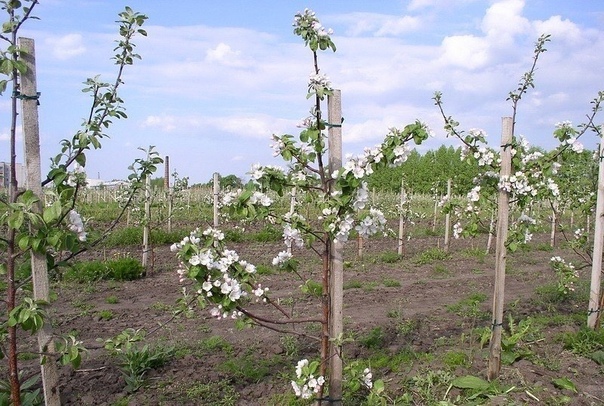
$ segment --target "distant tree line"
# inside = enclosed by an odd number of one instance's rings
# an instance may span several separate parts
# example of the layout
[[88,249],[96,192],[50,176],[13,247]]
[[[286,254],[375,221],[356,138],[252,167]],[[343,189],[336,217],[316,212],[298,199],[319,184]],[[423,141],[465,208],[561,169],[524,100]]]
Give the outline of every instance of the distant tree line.
[[461,159],[461,148],[442,146],[436,150],[431,150],[422,155],[415,150],[411,152],[406,162],[395,168],[385,168],[374,173],[369,177],[368,184],[369,188],[382,191],[400,192],[402,179],[404,181],[405,191],[423,194],[433,194],[435,190],[441,194],[446,192],[448,178],[452,180],[452,193],[457,194],[466,194],[473,186],[473,179],[478,175],[478,168]]
[[[416,151],[412,151],[407,161],[397,168],[387,168],[377,171],[369,177],[368,186],[378,191],[385,191],[400,192],[401,180],[404,180],[406,191],[421,194],[445,194],[448,179],[452,179],[452,194],[465,195],[474,187],[473,180],[479,173],[479,168],[466,160],[462,160],[461,148],[442,146],[436,150],[431,150],[422,155]],[[568,150],[556,158],[556,162],[560,164],[556,178],[562,194],[570,194],[569,198],[578,198],[587,194],[595,189],[597,180],[597,163],[593,156],[593,151],[585,150],[579,154]],[[532,151],[545,152],[542,148],[536,147]]]

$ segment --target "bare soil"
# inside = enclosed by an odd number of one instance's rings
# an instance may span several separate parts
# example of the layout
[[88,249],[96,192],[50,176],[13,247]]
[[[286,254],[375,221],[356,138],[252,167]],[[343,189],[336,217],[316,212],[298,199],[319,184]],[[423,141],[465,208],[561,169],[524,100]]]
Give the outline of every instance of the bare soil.
[[[90,349],[77,371],[68,366],[62,369],[61,397],[65,405],[277,405],[290,392],[295,363],[302,358],[317,359],[319,346],[312,338],[289,336],[260,327],[237,330],[232,320],[215,320],[203,309],[172,318],[175,303],[183,295],[176,271],[177,260],[167,245],[154,247],[154,266],[143,279],[130,282],[103,281],[90,285],[57,283],[54,287],[59,296],[52,309],[56,330],[63,333],[74,332]],[[395,397],[411,390],[415,405],[429,405],[430,399],[412,386],[413,378],[431,371],[446,371],[456,376],[472,375],[485,378],[488,364],[488,345],[481,349],[476,331],[491,325],[490,311],[494,277],[494,254],[480,255],[486,246],[486,237],[473,240],[452,240],[449,259],[418,264],[419,254],[443,244],[441,237],[417,237],[406,242],[404,259],[386,263],[384,253],[396,253],[396,241],[389,238],[376,238],[365,242],[362,259],[358,258],[357,245],[353,241],[345,245],[345,270],[344,313],[347,336],[357,338],[343,347],[346,359],[372,359],[377,366],[373,368],[374,377],[385,379],[387,391]],[[564,302],[551,302],[535,289],[555,282],[555,276],[549,265],[551,256],[563,254],[567,258],[574,259],[572,252],[563,248],[547,249],[548,236],[537,236],[529,248],[509,255],[506,284],[506,329],[509,315],[516,323],[530,316],[551,317],[551,322],[521,343],[526,355],[510,365],[502,365],[500,387],[515,387],[510,392],[477,399],[475,404],[508,405],[539,404],[604,405],[603,368],[593,361],[564,349],[559,335],[578,330],[586,321],[585,287],[589,279],[588,268],[581,271],[583,292]],[[173,346],[177,352],[166,364],[148,372],[145,386],[134,393],[128,393],[117,359],[109,355],[98,340],[115,336],[126,328],[154,331],[146,338],[149,343]],[[276,273],[260,276],[263,286],[269,286],[271,294],[297,315],[319,315],[320,299],[301,293],[299,280],[295,274]],[[269,265],[276,253],[283,249],[280,243],[239,243],[228,245],[251,263]],[[304,276],[320,281],[320,261],[310,252],[297,252]],[[383,367],[376,360],[376,353],[394,358],[403,354],[412,354],[398,365]],[[477,314],[462,305],[464,298],[484,296]],[[465,353],[468,361],[459,365],[444,362],[445,355],[452,352]],[[453,402],[460,393],[458,389],[435,386],[433,390]],[[567,378],[575,384],[577,391],[555,387],[553,380],[558,378]],[[221,336],[227,344],[212,348],[203,345],[213,336]],[[278,316],[261,304],[251,304],[251,310],[272,317]],[[95,255],[136,254],[137,246]],[[318,336],[318,328],[298,325],[296,331]],[[216,387],[213,394],[199,388],[205,384]],[[114,316],[108,320],[100,316],[104,309]],[[573,316],[564,318],[575,322],[559,322],[559,316]],[[117,303],[108,303],[107,297],[117,297]]]

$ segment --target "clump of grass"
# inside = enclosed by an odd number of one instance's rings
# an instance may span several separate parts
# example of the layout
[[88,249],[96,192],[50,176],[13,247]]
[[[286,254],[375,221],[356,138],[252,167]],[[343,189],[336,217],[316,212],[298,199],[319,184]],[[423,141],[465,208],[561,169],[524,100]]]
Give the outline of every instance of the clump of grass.
[[385,343],[384,341],[385,335],[381,327],[375,327],[367,333],[360,337],[359,341],[362,346],[369,349],[379,349],[383,347]]
[[101,280],[131,280],[140,279],[144,274],[144,269],[139,260],[127,257],[112,260],[102,261],[89,261],[76,263],[65,271],[63,276],[65,280],[79,282],[91,282]]
[[363,286],[362,282],[357,280],[351,280],[344,283],[343,288],[344,290],[353,289],[357,288],[358,289],[362,288]]
[[255,233],[250,234],[249,238],[253,241],[258,242],[276,242],[282,240],[282,231],[274,225],[270,224],[266,224],[262,229]]
[[398,280],[387,278],[383,280],[383,285],[386,287],[400,287],[401,285],[401,284]]
[[98,315],[99,319],[107,321],[111,320],[114,316],[114,313],[110,310],[104,309],[106,310],[103,310],[99,311]]
[[105,302],[108,304],[115,304],[119,303],[119,300],[117,296],[113,295],[105,298]]
[[450,254],[442,249],[438,248],[431,248],[417,255],[413,259],[414,264],[423,265],[430,264],[436,261],[445,260],[450,258]]
[[569,332],[565,333],[560,337],[565,349],[572,351],[573,353],[592,358],[595,352],[603,353],[604,345],[604,330],[601,329],[597,330],[592,330],[584,327],[576,332]]
[[388,251],[381,254],[380,259],[382,262],[387,263],[393,263],[398,262],[401,258],[401,256],[396,253]]
[[213,382],[193,382],[187,386],[184,390],[185,397],[189,400],[198,404],[202,404],[218,406],[235,406],[239,399],[239,395],[234,386],[230,383],[227,379]]
[[447,351],[442,358],[444,364],[451,368],[455,368],[461,366],[467,366],[469,362],[469,359],[467,354],[463,352],[459,351]]
[[302,286],[301,288],[303,293],[313,296],[319,297],[322,296],[323,289],[322,284],[316,281],[312,280],[307,280]]
[[448,268],[441,264],[436,264],[433,269],[433,274],[438,277],[446,277],[450,275],[452,273],[451,272]]

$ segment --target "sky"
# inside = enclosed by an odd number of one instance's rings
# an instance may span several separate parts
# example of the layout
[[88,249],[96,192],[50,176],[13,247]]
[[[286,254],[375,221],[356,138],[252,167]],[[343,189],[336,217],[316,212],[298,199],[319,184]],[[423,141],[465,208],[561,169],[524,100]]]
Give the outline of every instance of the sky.
[[[70,139],[79,129],[90,107],[90,96],[81,90],[86,79],[100,74],[102,80],[113,82],[116,70],[111,58],[117,37],[117,14],[127,5],[149,17],[144,27],[149,36],[135,38],[136,50],[143,59],[126,69],[121,93],[129,119],[115,121],[101,149],[88,152],[86,170],[89,178],[108,180],[127,178],[129,164],[145,155],[140,149],[153,145],[162,157],[170,156],[170,170],[194,183],[207,183],[214,173],[244,177],[254,163],[286,166],[271,150],[271,134],[300,134],[297,126],[309,113],[312,101],[306,99],[308,79],[313,70],[312,53],[293,32],[292,22],[296,12],[311,8],[325,27],[332,29],[337,51],[319,53],[319,68],[342,93],[343,153],[359,154],[364,148],[379,144],[390,127],[401,128],[419,118],[434,130],[435,136],[417,148],[420,152],[460,142],[446,137],[441,116],[432,99],[435,91],[442,92],[446,113],[460,122],[460,129],[481,128],[487,132],[490,146],[497,147],[501,133],[501,117],[512,115],[511,103],[505,100],[532,63],[534,44],[542,33],[552,37],[539,61],[533,88],[519,103],[516,131],[531,143],[550,150],[556,145],[552,133],[558,121],[584,122],[598,91],[604,90],[604,2],[597,0],[329,0],[220,0],[181,0],[177,2],[152,0],[41,0],[34,13],[39,19],[26,22],[20,35],[35,39],[38,89],[41,93],[39,112],[43,165],[59,152],[61,139]],[[9,161],[9,92],[0,97],[0,161]],[[583,144],[592,149],[598,143],[594,134],[586,134]],[[17,161],[23,161],[20,138]],[[604,123],[604,115],[600,115],[596,124]]]

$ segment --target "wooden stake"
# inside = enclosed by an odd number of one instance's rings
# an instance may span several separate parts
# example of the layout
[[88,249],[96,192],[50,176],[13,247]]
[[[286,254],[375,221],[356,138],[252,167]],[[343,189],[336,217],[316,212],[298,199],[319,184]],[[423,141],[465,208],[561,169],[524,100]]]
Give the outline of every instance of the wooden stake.
[[404,181],[402,178],[401,182],[400,201],[399,227],[398,238],[398,244],[397,251],[398,255],[402,257],[403,253],[404,241],[404,224],[405,220],[403,210],[403,208],[406,198],[404,186]]
[[[342,377],[343,373],[342,352],[342,345],[337,341],[343,335],[343,243],[331,241],[330,258],[330,278],[329,283],[330,295],[330,306],[329,329],[330,340],[329,349],[329,389],[330,405],[342,406]],[[341,90],[334,90],[332,95],[328,97],[328,121],[331,125],[328,132],[329,168],[330,174],[342,167],[342,133],[340,125],[342,121],[341,104]]]
[[[451,216],[449,212],[447,212],[445,218],[445,224],[444,247],[444,251],[448,253],[450,246],[450,242]],[[452,182],[451,179],[448,179],[447,184],[447,201],[450,201],[451,197],[451,186]]]
[[[488,370],[488,380],[496,379],[499,375],[501,364],[501,343],[503,324],[503,314],[505,283],[506,261],[507,252],[506,247],[506,242],[508,234],[509,212],[509,192],[499,188],[498,199],[498,217],[496,229],[496,252],[495,275],[495,283],[493,301],[492,331],[490,345],[490,350]],[[511,172],[511,145],[513,137],[513,119],[505,116],[502,120],[501,159],[500,179],[509,179]]]
[[[25,157],[27,176],[27,186],[40,199],[34,210],[41,214],[44,195],[41,183],[41,170],[38,115],[38,100],[25,98],[21,100]],[[27,69],[25,73],[21,75],[21,93],[26,96],[33,96],[37,95],[34,39],[19,38],[18,43],[21,59],[26,65]],[[47,264],[45,255],[32,251],[31,258],[33,289],[33,297],[36,301],[40,300],[49,303],[49,284]],[[45,405],[50,406],[60,406],[59,387],[59,377],[57,365],[53,356],[48,361],[41,364],[41,371]],[[39,352],[54,354],[56,350],[53,339],[52,324],[50,320],[46,320],[37,335]]]
[[[146,273],[149,262],[149,253],[150,249],[149,238],[150,231],[151,213],[151,178],[148,174],[145,179],[145,193],[144,216],[145,219],[143,227],[143,246],[142,265]],[[149,152],[147,155],[147,159],[149,159]]]
[[213,225],[216,229],[219,225],[219,217],[218,208],[220,187],[219,180],[219,175],[216,171],[213,175]]
[[592,260],[591,281],[590,295],[588,311],[588,318],[587,323],[589,328],[594,329],[598,323],[600,313],[601,309],[600,305],[601,285],[602,261],[604,238],[604,142],[601,142],[599,149],[599,160],[598,183],[597,198],[594,229],[594,240]]

